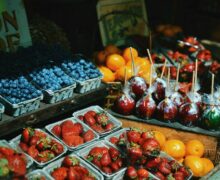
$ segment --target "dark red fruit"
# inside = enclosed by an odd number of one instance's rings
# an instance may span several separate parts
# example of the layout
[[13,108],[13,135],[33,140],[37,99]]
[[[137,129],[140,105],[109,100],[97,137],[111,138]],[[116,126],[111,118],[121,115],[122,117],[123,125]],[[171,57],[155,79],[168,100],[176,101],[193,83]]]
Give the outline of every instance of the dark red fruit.
[[84,115],[84,122],[90,126],[91,126],[95,125],[96,121],[94,117],[87,113]]
[[87,112],[89,114],[93,117],[95,117],[97,113],[95,111],[91,110]]
[[78,123],[76,123],[73,125],[74,131],[77,135],[81,135],[83,132],[83,128],[82,124]]
[[180,171],[176,171],[178,172],[175,172],[173,176],[174,176],[175,180],[184,180],[185,178],[184,173]]
[[147,170],[142,168],[140,169],[138,169],[137,173],[139,178],[148,178],[149,174]]
[[114,124],[112,123],[108,123],[105,127],[105,131],[110,131],[114,128]]
[[154,84],[153,85],[155,88],[155,92],[153,94],[154,98],[159,102],[165,98],[165,94],[166,82],[164,80],[157,78]]
[[158,170],[165,175],[169,175],[171,172],[171,168],[170,164],[165,162],[161,162],[158,167]]
[[63,166],[67,167],[76,166],[74,165],[79,165],[79,160],[74,157],[68,156],[67,156],[63,159],[62,164]]
[[78,118],[79,120],[84,121],[84,116],[83,115],[79,115]]
[[140,141],[141,136],[142,135],[138,132],[134,130],[131,130],[127,132],[127,137],[129,142],[132,143],[130,142],[137,143],[138,143],[139,139]]
[[147,138],[149,139],[146,139],[144,143],[143,143],[141,147],[142,147],[143,153],[143,154],[148,155],[157,155],[159,153],[160,149],[160,145],[158,141],[156,139],[152,138]]
[[148,161],[147,160],[146,167],[147,169],[156,168],[159,164],[161,162],[161,158],[159,157],[155,157],[157,158],[152,159]]
[[171,96],[170,98],[173,103],[179,108],[184,102],[184,98],[183,97],[180,93],[176,92],[174,92]]
[[133,179],[137,178],[138,174],[137,176],[137,171],[136,170],[133,166],[129,166],[126,171],[126,175],[131,179]]
[[112,161],[111,160],[110,154],[108,153],[104,153],[101,158],[100,161],[100,162],[102,166],[106,166],[110,165]]
[[119,141],[120,140],[116,137],[111,137],[109,140],[112,144],[117,145],[117,144]]
[[143,97],[141,96],[146,92],[147,88],[147,86],[145,80],[143,78],[136,76],[134,77],[129,80],[130,86],[132,92],[135,96],[137,98]]
[[90,141],[95,138],[95,135],[92,130],[88,130],[83,136],[84,141],[86,142]]
[[58,137],[62,136],[61,135],[61,129],[60,125],[56,125],[51,129],[53,130],[51,130],[53,134],[54,134]]
[[161,180],[165,180],[166,179],[164,175],[159,171],[158,171],[155,173],[153,174]]
[[112,169],[108,166],[106,167],[105,165],[103,168],[102,166],[102,171],[106,173],[107,174],[112,174]]
[[109,150],[110,157],[114,160],[115,160],[120,156],[120,152],[116,149],[112,147],[110,147]]
[[28,146],[28,145],[22,142],[21,143],[20,141],[19,146],[24,152],[27,152],[29,147]]

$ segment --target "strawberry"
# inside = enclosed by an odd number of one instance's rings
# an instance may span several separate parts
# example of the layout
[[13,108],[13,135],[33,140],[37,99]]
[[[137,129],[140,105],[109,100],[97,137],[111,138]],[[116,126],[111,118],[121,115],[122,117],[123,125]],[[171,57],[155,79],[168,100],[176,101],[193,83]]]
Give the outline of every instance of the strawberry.
[[144,145],[142,144],[146,141],[145,140],[144,138],[140,138],[138,142],[139,145]]
[[104,131],[104,130],[101,125],[95,124],[92,126],[90,127],[95,131],[99,133],[103,133]]
[[52,177],[57,180],[63,180],[67,178],[68,174],[67,175],[68,169],[69,168],[63,167],[58,167],[60,168],[56,168],[51,174]]
[[34,135],[39,137],[42,138],[46,138],[48,136],[43,132],[38,130],[34,130]]
[[46,151],[43,151],[37,155],[39,156],[35,157],[37,158],[37,161],[42,162],[46,162],[54,158],[55,156],[55,155],[52,151],[48,150],[44,150]]
[[8,165],[9,169],[13,171],[13,173],[17,175],[18,176],[24,176],[26,173],[26,161],[18,154],[14,154],[16,155],[10,156],[7,157],[8,163]]
[[39,152],[36,148],[35,146],[30,146],[28,149],[27,153],[33,158],[36,159],[37,155],[38,157]]
[[84,176],[83,175],[82,180],[95,180],[95,177],[89,176]]
[[51,149],[56,155],[57,155],[61,154],[64,150],[63,145],[55,141],[56,142],[53,142]]
[[6,156],[11,156],[16,152],[12,149],[7,147],[0,147],[0,153],[1,153]]
[[29,146],[32,146],[33,144],[35,147],[40,139],[40,137],[39,137],[35,135],[31,137],[29,141]]
[[120,152],[116,149],[112,147],[110,147],[109,150],[109,152],[111,159],[115,160],[118,159],[119,155],[120,157]]
[[120,169],[119,165],[115,162],[112,162],[110,165],[111,168],[113,172],[115,172],[119,170]]
[[62,132],[62,138],[69,137],[67,136],[79,135],[77,130],[76,132],[75,129],[73,122],[70,120],[68,120],[66,121],[61,124]]
[[74,135],[71,135],[66,137],[62,140],[69,146],[71,146],[75,147],[80,145],[84,143],[84,141],[82,137]]
[[22,142],[27,143],[28,143],[30,139],[34,134],[34,130],[31,128],[25,128],[22,132],[21,138]]
[[[94,157],[92,158],[91,158],[91,162],[95,165],[101,169],[102,165],[101,167],[101,163],[98,157]],[[90,159],[86,158],[89,160],[90,160]]]
[[130,131],[128,131],[127,134],[128,141],[131,143],[131,142],[136,143],[140,140],[141,134],[139,132],[132,130]]
[[117,158],[119,159],[115,160],[115,163],[117,163],[120,169],[122,167],[123,163],[123,162],[122,158]]
[[83,115],[79,115],[77,118],[82,121],[84,121],[84,116]]
[[98,124],[104,125],[104,126],[108,124],[109,117],[107,116],[106,112],[99,112],[101,113],[97,113],[95,116],[95,119]]
[[105,127],[105,131],[110,131],[114,128],[114,124],[112,123],[108,123]]
[[178,172],[175,172],[173,176],[174,176],[175,180],[184,180],[185,178],[184,173],[180,171],[176,171]]
[[149,174],[147,170],[142,168],[140,168],[139,170],[138,168],[137,174],[139,178],[148,178]]
[[22,142],[19,142],[19,147],[25,152],[27,152],[29,147],[28,146],[28,145]]
[[128,154],[131,160],[136,160],[142,157],[142,153],[143,154],[141,149],[139,148],[141,147],[132,147],[128,149]]
[[68,171],[67,178],[67,179],[72,180],[76,180],[81,179],[80,176],[80,174],[73,168],[75,167],[70,167]]
[[155,157],[157,158],[154,158],[148,161],[146,165],[146,167],[147,169],[156,168],[159,164],[161,162],[161,158],[159,157]]
[[104,166],[108,166],[111,162],[111,158],[109,153],[104,153],[101,158],[100,161],[101,165]]
[[95,135],[92,130],[88,130],[85,134],[84,132],[83,138],[85,143],[86,142],[90,141],[95,138]]
[[102,166],[102,171],[106,173],[107,174],[112,174],[112,169],[108,166],[104,166],[103,168]]
[[153,174],[161,180],[165,180],[166,179],[164,175],[159,171],[158,171],[155,173]]
[[90,115],[93,117],[95,117],[97,113],[94,111],[91,110],[86,113]]
[[109,140],[112,144],[117,145],[119,141],[120,140],[116,137],[111,137]]
[[142,132],[141,134],[141,138],[145,139],[153,137],[153,134],[150,132]]
[[173,160],[169,162],[170,166],[171,166],[171,170],[172,172],[176,172],[180,167],[179,163],[177,161]]
[[90,126],[91,126],[95,125],[96,121],[94,118],[95,117],[93,117],[89,114],[86,113],[84,116],[84,122]]
[[75,169],[73,170],[76,170],[82,178],[83,175],[84,176],[88,176],[89,174],[89,172],[86,168],[79,165],[75,165],[73,168]]
[[48,137],[44,138],[43,138],[38,141],[37,146],[36,146],[39,151],[45,150],[51,148],[51,139]]
[[158,155],[160,151],[160,145],[158,141],[156,139],[152,138],[147,138],[149,139],[146,139],[144,143],[143,143],[141,147],[142,147],[143,151],[144,154],[147,155]]
[[126,176],[130,178],[131,179],[136,179],[138,175],[137,176],[137,171],[136,170],[133,166],[129,166],[126,171]]
[[184,175],[184,177],[188,177],[190,174],[188,170],[187,171],[186,167],[182,167],[184,166],[180,167],[178,171],[183,173]]
[[63,166],[68,167],[79,165],[79,160],[77,158],[69,156],[67,156],[63,159],[62,164]]
[[79,135],[83,133],[83,128],[82,124],[78,123],[76,123],[73,125],[74,133],[77,133],[75,134]]
[[161,162],[158,167],[158,170],[165,175],[169,175],[171,172],[171,165],[170,167],[169,163],[163,162]]
[[61,137],[61,130],[62,132],[61,127],[60,125],[56,125],[51,129],[53,130],[51,130],[53,134],[54,134],[58,137]]

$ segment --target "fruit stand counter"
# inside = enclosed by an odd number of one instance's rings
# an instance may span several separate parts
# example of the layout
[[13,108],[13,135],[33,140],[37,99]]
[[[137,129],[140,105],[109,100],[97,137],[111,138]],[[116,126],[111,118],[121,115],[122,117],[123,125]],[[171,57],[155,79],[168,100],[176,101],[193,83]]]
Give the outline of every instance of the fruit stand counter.
[[137,122],[130,120],[122,118],[120,118],[120,119],[122,123],[122,127],[134,127],[149,130],[159,131],[166,135],[166,138],[169,139],[178,139],[184,142],[185,143],[190,139],[196,139],[202,142],[205,146],[205,156],[209,158],[213,161],[217,163],[219,160],[219,155],[220,155],[218,147],[218,140],[217,138],[205,135],[197,134],[189,132],[187,132],[179,130],[172,129],[170,128],[153,125],[140,122]]
[[41,126],[44,124],[48,124],[51,123],[56,120],[56,117],[73,113],[73,111],[93,103],[93,104],[105,98],[107,94],[106,86],[105,85],[101,85],[101,87],[83,94],[76,94],[73,97],[63,101],[53,104],[49,104],[41,103],[40,108],[37,110],[24,115],[18,117],[14,117],[10,116],[4,114],[2,120],[1,122],[0,120],[0,138],[2,139],[15,132],[22,129],[23,128],[29,126],[34,126],[37,124]]

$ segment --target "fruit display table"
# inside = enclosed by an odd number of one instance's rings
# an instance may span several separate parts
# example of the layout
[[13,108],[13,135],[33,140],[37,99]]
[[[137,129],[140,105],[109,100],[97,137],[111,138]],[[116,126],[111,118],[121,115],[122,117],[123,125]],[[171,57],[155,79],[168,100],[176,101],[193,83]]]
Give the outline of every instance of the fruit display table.
[[178,139],[184,142],[186,142],[190,139],[196,139],[200,141],[204,144],[206,151],[205,150],[205,155],[211,159],[212,161],[217,162],[219,161],[218,154],[218,140],[217,138],[205,135],[197,134],[194,133],[177,130],[166,127],[162,127],[154,125],[146,124],[148,123],[137,122],[122,118],[120,118],[120,120],[122,123],[122,127],[126,128],[127,127],[134,127],[149,130],[154,130],[162,132],[164,134],[166,134],[167,139]]
[[1,128],[0,136],[2,140],[5,136],[8,140],[8,135],[9,135],[25,127],[30,126],[35,126],[35,125],[40,123],[40,125],[52,123],[54,120],[55,122],[55,117],[69,114],[67,113],[72,113],[73,111],[78,109],[84,106],[98,102],[100,100],[104,99],[107,94],[106,86],[105,85],[101,85],[101,87],[95,90],[90,91],[84,94],[75,94],[72,98],[53,104],[46,104],[41,102],[40,109],[31,112],[22,116],[16,117],[9,116],[4,114],[2,120],[1,122],[0,120],[0,130]]

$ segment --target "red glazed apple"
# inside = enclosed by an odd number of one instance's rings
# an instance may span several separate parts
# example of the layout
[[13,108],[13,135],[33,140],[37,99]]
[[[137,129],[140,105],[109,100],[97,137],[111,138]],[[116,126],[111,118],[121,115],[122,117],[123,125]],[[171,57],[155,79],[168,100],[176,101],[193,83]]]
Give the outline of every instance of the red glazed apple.
[[160,101],[164,99],[165,97],[165,93],[166,83],[163,79],[157,78],[153,85],[155,89],[155,92],[153,94],[154,98],[158,101]]
[[131,91],[138,99],[141,98],[144,93],[145,91],[146,93],[147,87],[145,80],[143,78],[135,76],[136,77],[132,77],[129,81]]
[[171,100],[177,107],[178,108],[184,103],[184,99],[182,95],[178,92],[173,92],[170,97]]
[[174,118],[175,119],[178,112],[176,105],[173,103],[171,99],[167,98],[166,98],[158,104],[157,109],[157,113],[159,120],[161,120],[166,121],[164,122],[174,121]]
[[200,110],[202,107],[202,99],[201,95],[197,92],[189,92],[187,95],[186,102],[192,103],[196,103]]
[[180,122],[185,125],[189,126],[196,125],[198,121],[199,117],[199,108],[196,103],[186,103],[182,105],[179,110]]
[[147,95],[141,98],[136,104],[136,112],[139,117],[144,118],[149,118],[147,119],[151,118],[154,113],[156,108],[156,104],[151,95],[152,94],[148,95]]

